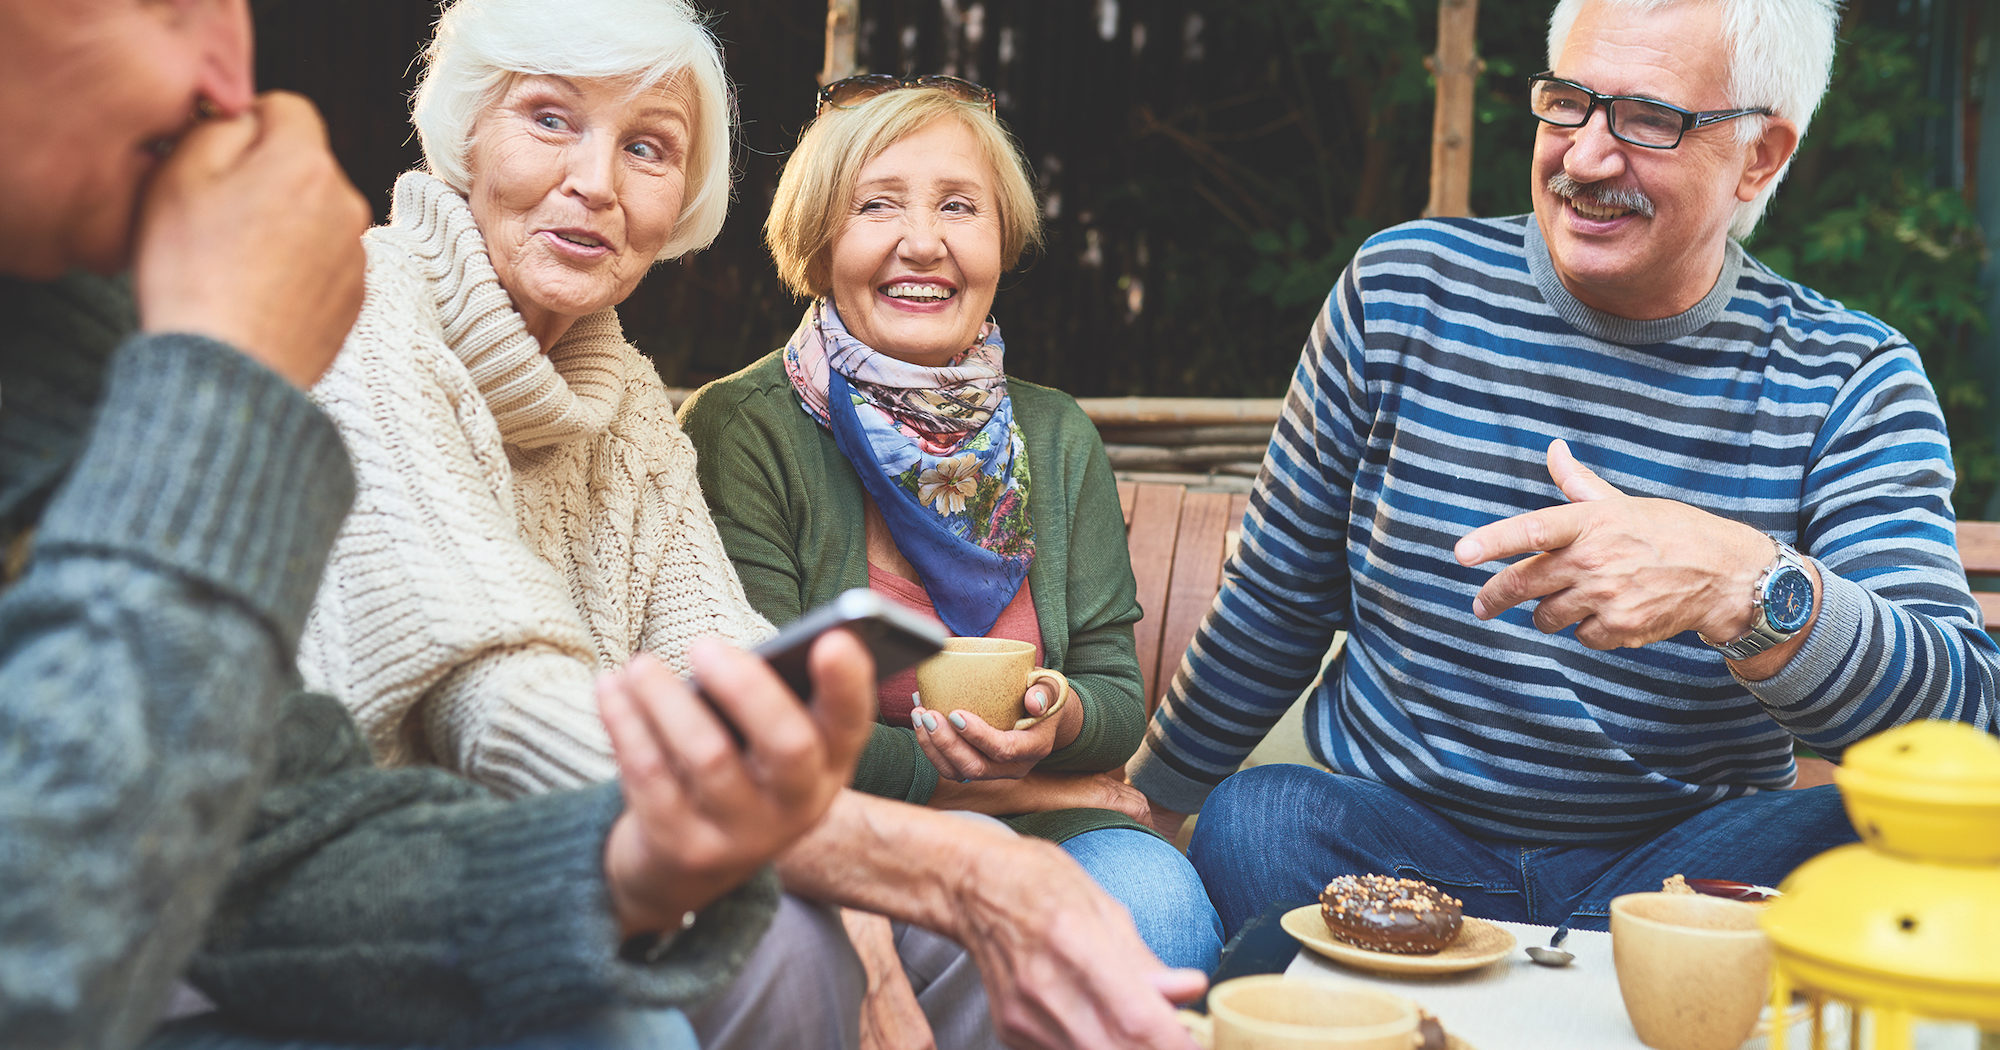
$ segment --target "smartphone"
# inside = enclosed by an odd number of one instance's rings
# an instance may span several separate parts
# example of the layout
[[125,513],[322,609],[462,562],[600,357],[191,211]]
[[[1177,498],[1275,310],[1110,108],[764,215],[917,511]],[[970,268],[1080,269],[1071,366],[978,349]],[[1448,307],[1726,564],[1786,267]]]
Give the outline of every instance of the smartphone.
[[949,633],[939,622],[895,603],[866,588],[854,588],[837,595],[831,602],[812,610],[751,651],[765,660],[797,696],[804,700],[812,694],[806,656],[815,640],[829,629],[847,629],[855,634],[872,655],[878,680],[913,666],[940,650]]

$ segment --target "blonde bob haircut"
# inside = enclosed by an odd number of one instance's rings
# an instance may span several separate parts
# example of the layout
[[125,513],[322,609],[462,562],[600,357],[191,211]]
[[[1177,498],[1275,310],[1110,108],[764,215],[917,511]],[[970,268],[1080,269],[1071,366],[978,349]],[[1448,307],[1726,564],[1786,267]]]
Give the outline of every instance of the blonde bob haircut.
[[693,123],[681,212],[656,262],[705,248],[721,229],[729,201],[730,138],[735,118],[734,98],[724,74],[720,52],[700,13],[683,0],[453,0],[439,18],[412,101],[412,115],[429,171],[463,196],[471,190],[469,162],[477,122],[522,75],[630,81],[634,95],[671,80],[693,101]]
[[850,108],[827,107],[807,129],[782,171],[763,233],[781,279],[802,299],[831,295],[831,246],[847,222],[852,197],[861,169],[890,146],[940,120],[955,119],[970,131],[996,178],[1003,269],[1012,269],[1029,247],[1041,245],[1041,217],[1025,159],[1005,125],[983,107],[936,88],[904,88],[887,91]]

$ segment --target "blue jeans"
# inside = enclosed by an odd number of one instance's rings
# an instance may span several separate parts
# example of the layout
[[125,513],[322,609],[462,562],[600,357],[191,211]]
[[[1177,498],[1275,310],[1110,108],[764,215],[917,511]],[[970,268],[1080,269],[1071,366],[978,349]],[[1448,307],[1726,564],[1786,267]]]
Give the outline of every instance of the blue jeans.
[[1826,850],[1858,840],[1833,786],[1753,794],[1713,805],[1643,840],[1605,845],[1534,845],[1473,837],[1429,808],[1379,783],[1300,765],[1276,764],[1239,771],[1219,785],[1201,811],[1189,852],[1230,935],[1273,902],[1311,903],[1330,879],[1341,874],[1380,873],[1423,879],[1462,899],[1467,915],[1602,931],[1608,925],[1609,899],[1624,893],[1659,889],[1663,879],[1675,873],[1775,885],[1804,861]]
[[[616,1010],[537,1033],[481,1045],[479,1050],[698,1050],[697,1040],[685,1017],[677,1010]],[[210,1013],[187,1018],[161,1027],[142,1046],[141,1050],[359,1050],[363,1047],[387,1047],[392,1045],[271,1037],[253,1034],[224,1022],[219,1014]],[[395,1044],[403,1050],[415,1050],[406,1044]]]
[[1131,828],[1106,828],[1074,836],[1060,845],[1104,890],[1127,908],[1143,941],[1166,965],[1214,972],[1222,944],[1221,924],[1195,869],[1173,845],[1156,836]]

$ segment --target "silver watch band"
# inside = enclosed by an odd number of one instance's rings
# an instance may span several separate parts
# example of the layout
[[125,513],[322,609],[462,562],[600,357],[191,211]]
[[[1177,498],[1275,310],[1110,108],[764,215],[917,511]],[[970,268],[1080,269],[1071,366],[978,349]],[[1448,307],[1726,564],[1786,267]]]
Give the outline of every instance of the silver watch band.
[[1764,605],[1765,587],[1773,573],[1788,564],[1804,567],[1803,559],[1796,550],[1774,535],[1766,533],[1776,549],[1774,560],[1756,577],[1751,586],[1751,602],[1753,617],[1749,630],[1744,634],[1728,642],[1717,642],[1697,633],[1701,641],[1718,650],[1731,660],[1744,660],[1789,640],[1797,633],[1779,630],[1771,624]]

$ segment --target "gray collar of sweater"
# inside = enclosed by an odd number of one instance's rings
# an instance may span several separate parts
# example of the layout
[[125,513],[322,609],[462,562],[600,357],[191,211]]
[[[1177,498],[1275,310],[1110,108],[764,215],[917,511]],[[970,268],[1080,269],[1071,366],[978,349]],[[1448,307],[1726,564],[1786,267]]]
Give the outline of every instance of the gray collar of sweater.
[[399,177],[393,195],[390,227],[431,285],[445,339],[476,382],[508,445],[530,449],[572,442],[601,434],[616,416],[636,353],[625,342],[614,309],[608,308],[578,320],[546,354],[528,330],[492,266],[480,231],[465,199],[445,183],[426,173],[413,171]]
[[1525,216],[1525,246],[1529,270],[1547,304],[1566,322],[1583,334],[1598,339],[1625,345],[1643,345],[1672,342],[1699,330],[1717,319],[1734,293],[1744,264],[1744,251],[1734,239],[1727,240],[1723,263],[1716,282],[1701,300],[1684,313],[1652,320],[1634,320],[1599,311],[1579,301],[1562,285],[1534,215]]

